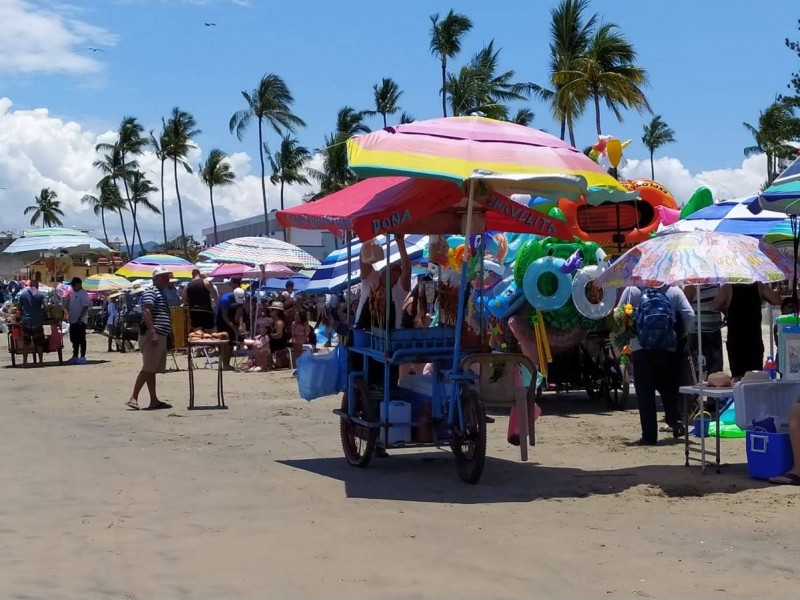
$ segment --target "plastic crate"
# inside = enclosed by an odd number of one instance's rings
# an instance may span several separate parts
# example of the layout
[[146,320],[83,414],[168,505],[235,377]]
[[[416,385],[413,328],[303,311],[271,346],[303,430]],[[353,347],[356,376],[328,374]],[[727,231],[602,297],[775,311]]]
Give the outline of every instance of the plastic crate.
[[353,346],[357,348],[371,348],[371,335],[369,331],[358,329],[353,329]]
[[455,327],[432,327],[428,328],[396,329],[390,331],[388,339],[386,330],[372,328],[371,336],[371,348],[376,351],[391,354],[397,350],[414,349],[423,351],[447,348],[454,346],[455,340]]
[[788,434],[757,431],[746,431],[746,446],[748,466],[748,472],[752,478],[764,480],[781,475],[793,468],[793,458],[791,445]]
[[792,380],[781,380],[777,381],[762,381],[740,382],[733,387],[734,404],[737,426],[742,429],[753,429],[753,420],[760,420],[774,416],[777,432],[788,432],[788,417],[790,408],[800,398],[800,381]]

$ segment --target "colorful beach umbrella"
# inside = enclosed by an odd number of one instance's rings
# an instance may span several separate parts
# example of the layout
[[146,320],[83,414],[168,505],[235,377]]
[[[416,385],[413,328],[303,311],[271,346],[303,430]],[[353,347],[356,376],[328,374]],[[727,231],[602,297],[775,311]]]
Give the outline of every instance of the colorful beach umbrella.
[[223,279],[233,277],[239,277],[245,279],[267,279],[275,277],[291,277],[294,273],[290,268],[279,264],[266,264],[260,267],[253,267],[245,264],[237,263],[224,263],[217,266],[209,275],[216,279]]
[[13,254],[39,254],[45,252],[58,252],[63,249],[71,253],[86,253],[111,254],[113,250],[95,238],[80,230],[58,227],[37,229],[26,230],[22,235],[3,250],[4,253]]
[[677,232],[702,231],[711,231],[723,233],[734,233],[761,238],[779,224],[787,220],[785,214],[761,209],[758,195],[744,198],[721,201],[696,211],[688,216],[661,230],[659,234],[669,234]]
[[483,180],[500,193],[529,193],[547,198],[569,197],[576,200],[582,193],[591,204],[633,198],[637,195],[627,192],[620,183],[582,152],[556,137],[532,128],[481,117],[450,117],[402,124],[349,139],[347,143],[349,167],[360,177],[393,176],[397,175],[445,180],[460,185],[471,179]]
[[782,172],[760,195],[761,206],[765,209],[789,214],[800,215],[800,156]]
[[617,288],[629,286],[650,287],[659,287],[663,285],[717,285],[729,283],[778,282],[790,278],[794,268],[792,260],[765,242],[752,237],[738,234],[696,231],[660,236],[641,243],[626,252],[609,267],[597,280],[596,286],[608,285]]
[[109,292],[115,292],[130,289],[134,286],[129,280],[115,274],[96,274],[83,279],[82,283],[84,288],[90,293]]
[[[348,277],[348,251],[346,247],[331,252],[313,274],[306,289],[310,293],[335,293],[343,290],[347,287]],[[428,236],[416,235],[408,235],[403,238],[411,263],[418,263],[422,258],[429,241]],[[354,285],[360,282],[360,263],[359,259],[362,243],[358,238],[354,238],[351,244],[350,283]],[[399,264],[401,259],[396,242],[392,241],[389,247],[391,264]],[[386,236],[380,235],[373,239],[385,252]],[[382,269],[386,263],[385,259],[373,265],[378,270]]]
[[117,270],[116,274],[131,280],[138,279],[150,279],[155,268],[160,266],[168,269],[173,273],[173,277],[180,280],[189,280],[192,276],[191,274],[196,265],[183,258],[165,254],[152,254],[139,257],[127,263]]
[[200,256],[208,260],[223,263],[240,263],[253,266],[271,263],[296,268],[315,268],[320,264],[318,260],[302,249],[289,243],[277,239],[262,237],[242,237],[223,242],[201,252]]

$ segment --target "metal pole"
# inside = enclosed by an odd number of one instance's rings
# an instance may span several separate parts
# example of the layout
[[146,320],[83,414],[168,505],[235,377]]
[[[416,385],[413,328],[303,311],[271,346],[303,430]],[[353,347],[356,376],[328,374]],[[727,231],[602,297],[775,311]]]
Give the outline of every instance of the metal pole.
[[704,365],[702,343],[701,320],[701,302],[700,300],[701,288],[698,284],[696,287],[697,323],[697,327],[696,332],[698,344],[698,384],[702,385],[704,378]]
[[348,328],[351,324],[351,317],[352,293],[351,272],[352,250],[352,233],[348,230],[345,235],[345,241],[347,245],[347,282],[346,301],[347,305],[346,310],[347,324]]
[[452,369],[455,372],[458,368],[460,360],[460,351],[462,335],[462,327],[465,309],[465,294],[467,279],[468,253],[467,248],[472,226],[472,215],[474,202],[475,184],[474,180],[470,180],[469,187],[465,232],[465,246],[462,261],[459,291],[459,298],[455,331],[455,346]]

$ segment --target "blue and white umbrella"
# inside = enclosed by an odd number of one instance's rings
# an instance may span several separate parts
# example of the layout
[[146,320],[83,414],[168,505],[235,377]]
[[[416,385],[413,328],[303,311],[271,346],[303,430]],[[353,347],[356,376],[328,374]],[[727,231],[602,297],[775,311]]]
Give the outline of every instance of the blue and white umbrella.
[[[310,293],[334,293],[347,288],[348,274],[347,247],[344,248],[331,252],[322,262],[313,275],[305,292]],[[420,262],[429,241],[428,236],[420,235],[405,235],[405,246],[412,263]],[[359,258],[362,245],[358,239],[354,238],[351,244],[351,256],[350,281],[353,285],[360,282],[360,265]],[[392,241],[390,245],[390,264],[399,263],[401,259],[396,243]],[[386,240],[385,236],[380,235],[373,239],[385,250]],[[381,269],[387,264],[385,259],[373,265],[377,271]]]
[[706,231],[741,234],[761,238],[778,224],[786,220],[786,214],[760,209],[758,195],[744,198],[729,200],[724,200],[699,210],[687,217],[661,230],[660,234],[679,232]]
[[800,157],[793,162],[772,182],[770,186],[761,193],[760,198],[761,206],[769,210],[779,211],[786,214],[796,215],[800,214]]
[[64,250],[73,253],[111,254],[112,249],[95,238],[80,230],[60,227],[52,227],[30,230],[26,230],[22,235],[2,251],[8,254],[25,254],[32,255],[44,253],[54,253]]

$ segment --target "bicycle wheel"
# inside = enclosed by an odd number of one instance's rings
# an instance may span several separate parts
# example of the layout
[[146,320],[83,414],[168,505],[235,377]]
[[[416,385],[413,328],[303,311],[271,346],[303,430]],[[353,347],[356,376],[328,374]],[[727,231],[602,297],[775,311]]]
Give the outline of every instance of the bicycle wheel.
[[478,482],[482,474],[485,462],[487,438],[486,417],[484,408],[476,392],[472,390],[463,390],[461,396],[461,401],[464,427],[463,431],[459,431],[458,418],[454,424],[454,432],[451,447],[455,457],[458,474],[462,481],[473,484]]
[[[342,445],[346,460],[353,466],[361,468],[368,466],[374,452],[377,433],[377,429],[363,426],[343,418],[340,421],[340,432]],[[363,419],[367,418],[368,389],[364,381],[359,381],[354,384],[355,405],[354,416]],[[348,392],[345,391],[342,398],[341,410],[346,412],[348,408]]]
[[618,360],[611,358],[607,358],[605,362],[605,368],[607,383],[607,390],[606,401],[609,407],[614,410],[625,410],[627,405],[630,393],[630,383],[627,369],[622,368]]

